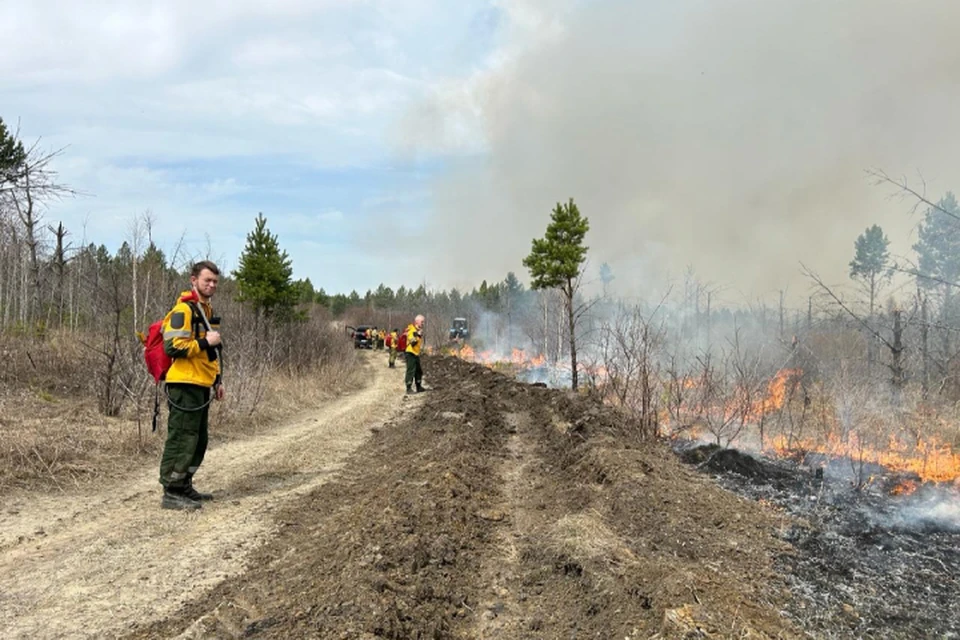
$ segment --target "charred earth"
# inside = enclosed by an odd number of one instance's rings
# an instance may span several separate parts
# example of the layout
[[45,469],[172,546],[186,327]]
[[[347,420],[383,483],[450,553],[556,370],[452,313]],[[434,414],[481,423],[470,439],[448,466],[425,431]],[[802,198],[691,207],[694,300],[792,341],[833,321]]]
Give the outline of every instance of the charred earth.
[[862,468],[853,460],[797,453],[789,459],[770,459],[712,445],[698,446],[678,442],[677,451],[682,460],[713,476],[722,487],[777,509],[782,515],[781,538],[792,546],[792,552],[778,556],[775,567],[788,579],[792,596],[785,610],[798,626],[817,637],[912,638],[960,638],[960,494],[955,486],[920,483],[918,478],[896,474],[877,466]]

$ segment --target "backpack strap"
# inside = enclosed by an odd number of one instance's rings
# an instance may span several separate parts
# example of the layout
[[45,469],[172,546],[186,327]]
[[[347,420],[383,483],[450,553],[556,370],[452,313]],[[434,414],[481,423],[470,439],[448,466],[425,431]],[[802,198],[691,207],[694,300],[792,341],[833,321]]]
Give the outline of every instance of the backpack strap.
[[155,398],[153,415],[152,420],[152,431],[154,434],[157,430],[160,413],[160,382],[155,387]]
[[200,313],[197,305],[194,302],[188,301],[186,303],[191,311],[191,331],[192,329],[194,339],[199,339],[199,329],[203,324],[203,319]]
[[188,301],[187,303],[191,308],[192,314],[194,318],[199,317],[204,328],[207,332],[212,331],[211,326],[202,307],[198,304],[192,301]]
[[[204,311],[202,306],[191,301],[187,301],[191,308],[192,314],[194,317],[199,316],[207,333],[213,331],[210,323]],[[222,357],[223,359],[222,343],[214,347],[212,347],[215,358],[220,360],[220,369],[221,373],[217,378],[214,386],[218,386],[220,383],[220,375],[222,375]]]

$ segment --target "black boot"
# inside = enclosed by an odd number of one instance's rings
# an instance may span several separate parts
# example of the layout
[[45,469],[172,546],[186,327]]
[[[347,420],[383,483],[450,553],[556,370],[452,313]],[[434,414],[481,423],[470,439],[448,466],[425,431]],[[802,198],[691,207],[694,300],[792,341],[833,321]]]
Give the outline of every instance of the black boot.
[[406,392],[407,394],[411,394],[415,393],[412,387],[411,386],[407,386],[406,388]]
[[197,502],[210,501],[214,499],[213,494],[209,493],[201,492],[195,489],[191,483],[184,491],[183,495]]
[[183,489],[165,488],[164,491],[161,506],[164,509],[179,510],[194,510],[201,509],[202,505],[198,500],[194,500],[185,493]]
[[208,501],[213,500],[214,496],[209,493],[201,492],[197,491],[193,485],[192,479],[194,474],[189,472],[186,478],[186,487],[183,491],[184,495],[195,501]]
[[422,386],[423,385],[418,383],[416,386],[416,393],[420,393],[426,391],[426,388]]

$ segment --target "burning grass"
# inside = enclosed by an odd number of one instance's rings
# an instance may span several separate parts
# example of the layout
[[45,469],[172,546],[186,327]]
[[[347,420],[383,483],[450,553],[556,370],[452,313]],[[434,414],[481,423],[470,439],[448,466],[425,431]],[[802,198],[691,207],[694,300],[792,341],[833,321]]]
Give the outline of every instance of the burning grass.
[[[960,483],[960,426],[948,416],[953,410],[906,399],[901,407],[886,406],[842,389],[828,391],[825,382],[812,382],[801,368],[783,368],[753,384],[722,385],[708,370],[704,375],[657,381],[660,394],[657,421],[668,433],[783,457],[793,457],[816,453],[830,458],[851,460],[860,471],[857,483],[870,482],[870,476],[862,471],[874,465],[915,476],[919,482]],[[531,372],[547,367],[546,357],[512,348],[510,355],[462,344],[446,349],[447,354],[528,380]],[[607,402],[630,408],[631,403],[603,390],[611,383],[606,366],[580,365],[585,378],[594,382],[593,390]]]
[[[960,483],[960,453],[956,447],[960,430],[947,416],[952,409],[904,399],[898,406],[888,402],[880,402],[864,393],[854,394],[840,387],[829,390],[824,382],[808,382],[800,369],[780,371],[766,382],[764,394],[752,396],[745,391],[722,397],[719,402],[700,393],[697,380],[684,381],[691,401],[661,418],[674,427],[673,434],[782,458],[807,459],[817,453],[825,466],[829,460],[847,462],[858,486],[871,482],[875,467],[913,476],[917,483]],[[904,485],[899,491],[910,492],[910,486]]]
[[442,350],[442,355],[451,355],[469,362],[474,362],[498,370],[505,370],[515,369],[519,370],[543,367],[547,364],[547,358],[541,354],[531,354],[522,349],[512,348],[509,354],[496,352],[495,350],[483,349],[478,350],[469,344],[463,343]]

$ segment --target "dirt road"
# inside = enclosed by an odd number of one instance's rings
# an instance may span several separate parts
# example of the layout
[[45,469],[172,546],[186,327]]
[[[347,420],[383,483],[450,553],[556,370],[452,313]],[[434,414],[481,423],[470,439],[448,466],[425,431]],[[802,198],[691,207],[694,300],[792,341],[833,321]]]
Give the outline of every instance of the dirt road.
[[522,639],[589,638],[797,638],[781,612],[785,586],[772,572],[772,557],[784,549],[774,534],[777,521],[757,505],[720,490],[708,480],[680,464],[663,443],[636,440],[622,414],[583,396],[524,385],[484,368],[448,358],[430,358],[425,364],[425,380],[434,390],[415,399],[407,416],[388,422],[351,455],[335,478],[284,506],[275,518],[282,524],[274,537],[251,554],[247,567],[157,623],[136,625],[132,638],[318,638],[342,640],[476,638]]
[[[276,518],[281,508],[327,482],[341,467],[345,459],[379,426],[399,412],[402,370],[385,368],[378,356],[370,367],[369,386],[257,437],[212,447],[196,480],[200,488],[213,491],[217,499],[198,513],[160,511],[160,492],[153,464],[127,480],[78,493],[41,496],[23,494],[5,497],[0,513],[0,631],[3,638],[54,638],[109,637],[125,633],[135,621],[139,625],[164,619],[186,602],[195,599],[229,577],[241,573],[251,552],[272,538],[281,525]],[[402,404],[416,407],[417,398]]]

